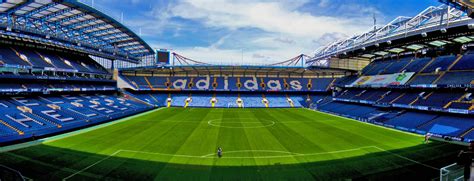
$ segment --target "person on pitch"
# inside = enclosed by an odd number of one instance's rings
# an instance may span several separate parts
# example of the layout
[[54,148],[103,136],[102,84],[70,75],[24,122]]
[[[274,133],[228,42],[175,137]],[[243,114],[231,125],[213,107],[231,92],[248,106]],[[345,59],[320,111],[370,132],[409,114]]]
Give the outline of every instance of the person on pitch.
[[222,148],[220,147],[218,147],[217,152],[218,157],[221,158],[222,156]]
[[431,133],[427,133],[425,136],[424,144],[425,142],[425,144],[428,143],[431,136]]

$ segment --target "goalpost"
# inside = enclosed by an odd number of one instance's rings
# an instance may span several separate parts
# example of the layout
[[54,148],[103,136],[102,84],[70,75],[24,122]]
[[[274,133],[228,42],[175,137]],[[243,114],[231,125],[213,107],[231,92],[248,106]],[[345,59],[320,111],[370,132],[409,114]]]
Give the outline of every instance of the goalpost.
[[464,171],[464,167],[456,164],[456,163],[449,165],[444,167],[440,169],[440,181],[463,181],[464,179],[464,174],[463,176]]

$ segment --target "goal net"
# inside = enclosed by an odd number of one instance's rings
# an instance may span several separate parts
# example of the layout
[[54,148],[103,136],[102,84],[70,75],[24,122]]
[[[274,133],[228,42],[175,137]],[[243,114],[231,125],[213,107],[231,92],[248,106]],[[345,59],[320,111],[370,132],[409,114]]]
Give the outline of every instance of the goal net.
[[444,167],[440,169],[440,181],[463,181],[464,179],[463,172],[464,174],[464,167],[455,163]]

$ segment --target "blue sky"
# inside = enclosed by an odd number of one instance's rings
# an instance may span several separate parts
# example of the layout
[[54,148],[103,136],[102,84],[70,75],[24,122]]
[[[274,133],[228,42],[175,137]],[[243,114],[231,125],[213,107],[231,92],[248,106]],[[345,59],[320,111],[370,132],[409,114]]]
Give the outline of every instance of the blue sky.
[[[368,31],[373,25],[373,14],[377,19],[377,23],[380,27],[398,16],[414,16],[429,6],[437,6],[441,4],[436,0],[281,0],[277,1],[267,0],[142,0],[94,0],[94,7],[119,20],[123,12],[124,16],[124,24],[137,33],[141,32],[142,37],[154,48],[166,48],[192,59],[207,62],[229,64],[261,64],[286,60],[302,53],[311,55],[315,49],[332,41]],[[91,5],[93,0],[81,0],[81,2]]]

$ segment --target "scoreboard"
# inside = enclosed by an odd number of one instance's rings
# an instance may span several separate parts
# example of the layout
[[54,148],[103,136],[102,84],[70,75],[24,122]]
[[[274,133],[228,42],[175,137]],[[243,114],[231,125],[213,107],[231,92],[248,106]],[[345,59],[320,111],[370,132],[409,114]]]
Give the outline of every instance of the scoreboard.
[[156,64],[163,65],[169,65],[170,63],[170,51],[165,49],[157,49],[156,52]]

